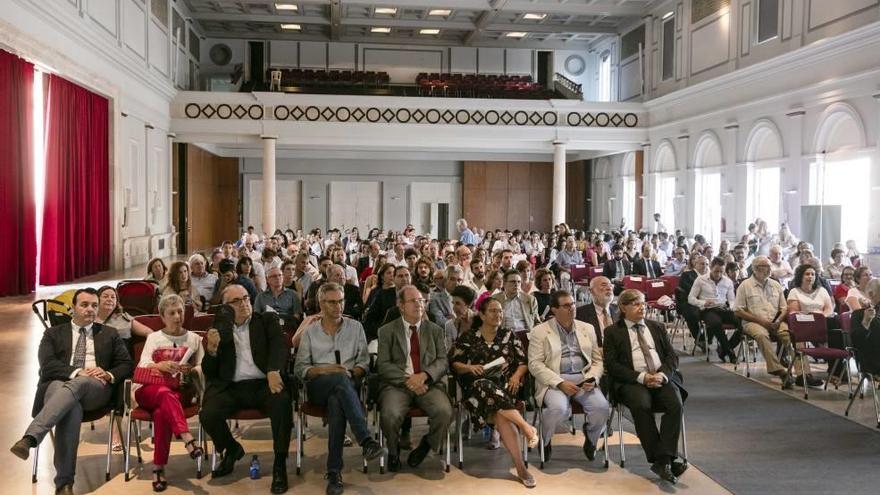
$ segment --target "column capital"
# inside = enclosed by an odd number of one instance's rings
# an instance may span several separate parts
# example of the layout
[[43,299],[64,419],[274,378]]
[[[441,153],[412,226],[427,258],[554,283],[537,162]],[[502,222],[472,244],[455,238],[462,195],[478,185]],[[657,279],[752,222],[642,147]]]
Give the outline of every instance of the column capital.
[[170,132],[166,134],[166,137],[171,138],[176,138],[176,133]]

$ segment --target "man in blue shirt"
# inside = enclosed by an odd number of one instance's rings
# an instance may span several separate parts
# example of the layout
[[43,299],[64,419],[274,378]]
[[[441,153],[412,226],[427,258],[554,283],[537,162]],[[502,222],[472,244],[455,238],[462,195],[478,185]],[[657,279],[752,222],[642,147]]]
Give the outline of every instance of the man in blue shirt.
[[460,233],[460,241],[462,244],[475,246],[477,243],[476,237],[472,231],[468,228],[467,222],[463,217],[456,222],[457,229],[458,229]]

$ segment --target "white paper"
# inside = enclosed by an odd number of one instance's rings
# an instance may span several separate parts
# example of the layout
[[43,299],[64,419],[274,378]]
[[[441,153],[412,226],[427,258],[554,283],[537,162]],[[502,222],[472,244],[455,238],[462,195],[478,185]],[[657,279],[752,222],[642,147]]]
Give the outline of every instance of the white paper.
[[187,363],[189,359],[190,359],[194,352],[195,351],[191,348],[187,348],[187,351],[179,362],[180,365]]
[[631,275],[630,280],[636,282],[640,282],[642,281],[642,277],[638,276],[632,276]]
[[795,316],[796,321],[801,322],[814,322],[815,320],[814,316],[810,313],[796,313]]
[[506,360],[502,357],[498,357],[498,358],[488,363],[483,365],[483,367],[484,371],[499,366],[501,366],[506,363]]
[[651,285],[651,287],[655,288],[660,287],[662,287],[666,284],[663,282],[652,282]]

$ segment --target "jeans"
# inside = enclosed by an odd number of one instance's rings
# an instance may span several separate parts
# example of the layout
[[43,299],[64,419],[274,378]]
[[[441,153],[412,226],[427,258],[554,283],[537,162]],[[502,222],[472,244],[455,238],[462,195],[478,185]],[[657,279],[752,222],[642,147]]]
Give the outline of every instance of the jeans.
[[343,449],[347,421],[357,441],[361,445],[371,437],[362,404],[358,395],[356,383],[345,374],[335,373],[313,378],[307,382],[308,402],[326,408],[328,425],[328,447],[327,472],[340,472],[343,466]]

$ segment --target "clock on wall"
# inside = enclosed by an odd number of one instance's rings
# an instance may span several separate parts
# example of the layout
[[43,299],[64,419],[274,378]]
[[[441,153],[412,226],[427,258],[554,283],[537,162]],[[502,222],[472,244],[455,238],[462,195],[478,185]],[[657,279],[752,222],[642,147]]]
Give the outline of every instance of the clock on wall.
[[573,54],[566,58],[564,64],[565,70],[570,74],[574,76],[579,76],[583,74],[585,70],[586,66],[585,60],[579,55]]

